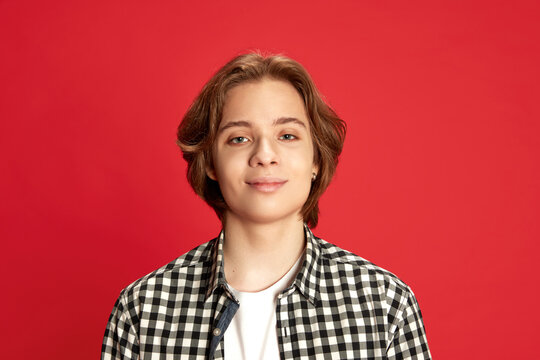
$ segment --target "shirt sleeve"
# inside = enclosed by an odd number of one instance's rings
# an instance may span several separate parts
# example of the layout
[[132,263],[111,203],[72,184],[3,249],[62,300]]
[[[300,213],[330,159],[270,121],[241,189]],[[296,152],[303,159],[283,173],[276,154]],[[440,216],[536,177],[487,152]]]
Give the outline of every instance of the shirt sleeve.
[[103,341],[101,359],[104,360],[139,360],[139,344],[138,333],[134,325],[134,320],[130,314],[124,298],[124,293],[122,293],[115,303],[107,324]]
[[422,359],[431,360],[431,355],[428,346],[421,312],[417,301],[411,290],[408,295],[407,301],[396,318],[397,324],[390,340],[387,351],[388,359],[396,360],[401,359]]

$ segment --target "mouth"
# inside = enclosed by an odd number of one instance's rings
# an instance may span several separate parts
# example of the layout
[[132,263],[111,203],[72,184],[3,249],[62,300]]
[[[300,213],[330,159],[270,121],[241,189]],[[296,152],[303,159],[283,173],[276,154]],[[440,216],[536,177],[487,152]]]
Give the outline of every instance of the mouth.
[[277,178],[256,178],[246,182],[250,187],[256,190],[261,192],[268,193],[276,191],[284,185],[288,181],[283,179]]

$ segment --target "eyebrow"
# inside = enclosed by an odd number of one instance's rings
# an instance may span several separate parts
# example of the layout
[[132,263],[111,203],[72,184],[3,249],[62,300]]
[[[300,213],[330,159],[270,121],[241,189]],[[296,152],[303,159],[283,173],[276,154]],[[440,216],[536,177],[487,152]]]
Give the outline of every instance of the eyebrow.
[[273,125],[280,125],[290,123],[294,123],[306,128],[306,125],[300,120],[296,118],[292,117],[280,117],[274,121]]
[[[307,128],[306,127],[305,123],[298,119],[293,117],[281,117],[273,121],[273,126],[286,124],[291,123],[293,123],[301,126],[305,128]],[[226,130],[227,129],[234,127],[246,127],[251,128],[252,126],[251,122],[246,121],[242,120],[240,121],[232,121],[221,127],[218,131],[220,133]]]

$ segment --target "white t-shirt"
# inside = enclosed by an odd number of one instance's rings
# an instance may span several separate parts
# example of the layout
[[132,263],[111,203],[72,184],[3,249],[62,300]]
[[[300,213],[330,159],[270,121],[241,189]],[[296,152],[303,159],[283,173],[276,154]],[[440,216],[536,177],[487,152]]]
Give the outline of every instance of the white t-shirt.
[[224,351],[226,360],[249,360],[256,359],[267,360],[280,359],[277,336],[276,321],[276,304],[277,296],[292,283],[293,279],[298,272],[303,256],[301,256],[287,273],[278,281],[270,287],[259,292],[244,292],[238,291],[230,286],[229,288],[239,301],[240,305],[224,335]]

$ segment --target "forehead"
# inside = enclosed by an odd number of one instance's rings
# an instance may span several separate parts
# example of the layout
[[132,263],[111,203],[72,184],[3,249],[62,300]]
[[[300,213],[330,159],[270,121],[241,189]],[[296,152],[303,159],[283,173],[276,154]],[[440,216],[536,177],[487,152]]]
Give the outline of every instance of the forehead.
[[287,81],[271,79],[266,78],[262,80],[254,82],[246,82],[236,86],[229,90],[226,94],[219,128],[229,121],[248,121],[260,124],[272,122],[279,118],[296,118],[303,122],[308,126],[309,124],[304,102],[297,90]]

